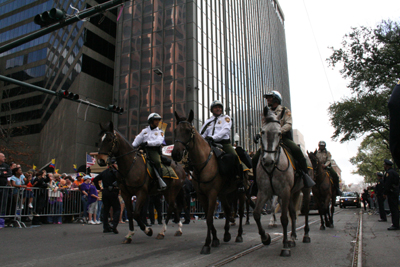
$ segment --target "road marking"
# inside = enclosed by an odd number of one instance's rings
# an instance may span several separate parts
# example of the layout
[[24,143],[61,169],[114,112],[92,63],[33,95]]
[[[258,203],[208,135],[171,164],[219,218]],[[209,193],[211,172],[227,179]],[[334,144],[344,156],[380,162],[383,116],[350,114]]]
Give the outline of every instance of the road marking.
[[355,267],[362,267],[362,229],[363,217],[363,213],[362,209],[360,209],[359,216],[359,221],[358,226],[356,239],[353,254],[353,259],[352,266]]

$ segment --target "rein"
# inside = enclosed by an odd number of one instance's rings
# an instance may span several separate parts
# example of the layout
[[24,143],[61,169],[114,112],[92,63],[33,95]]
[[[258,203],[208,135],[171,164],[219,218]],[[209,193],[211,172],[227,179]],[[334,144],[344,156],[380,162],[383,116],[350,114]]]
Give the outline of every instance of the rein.
[[[213,153],[212,149],[210,149],[210,152],[205,162],[199,163],[194,163],[188,162],[188,165],[193,167],[194,169],[195,174],[200,176],[200,175],[207,165],[210,160],[211,160]],[[175,143],[177,142],[183,144],[185,148],[186,151],[189,151],[189,146],[191,142],[194,144],[195,129],[194,128],[190,122],[186,121],[180,121],[178,124],[182,123],[186,123],[190,125],[191,129],[191,134],[189,140],[186,142],[182,141],[178,139],[175,139]],[[194,180],[198,183],[209,183],[213,181],[217,176],[218,174],[218,170],[215,175],[210,179],[212,180],[205,181],[201,181],[198,179],[194,178],[194,176],[192,176],[193,180]],[[196,170],[195,166],[200,166],[198,165],[204,165],[199,169],[201,170]]]

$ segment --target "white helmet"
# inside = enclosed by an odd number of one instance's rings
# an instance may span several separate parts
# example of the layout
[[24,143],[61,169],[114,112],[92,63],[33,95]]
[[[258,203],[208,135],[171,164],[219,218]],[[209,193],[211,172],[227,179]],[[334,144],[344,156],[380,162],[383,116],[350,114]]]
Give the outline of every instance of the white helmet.
[[274,91],[264,94],[264,98],[268,98],[266,97],[271,96],[274,98],[272,99],[276,99],[279,105],[280,104],[282,103],[282,98],[281,94],[277,91],[274,90]]
[[157,119],[162,119],[162,117],[157,113],[151,113],[148,117],[147,122],[148,120],[149,125],[150,124],[152,120]]
[[219,100],[215,100],[211,103],[210,110],[212,112],[213,107],[219,105],[222,107],[223,110],[223,103]]
[[321,141],[317,144],[321,146],[326,146],[326,142],[325,141]]

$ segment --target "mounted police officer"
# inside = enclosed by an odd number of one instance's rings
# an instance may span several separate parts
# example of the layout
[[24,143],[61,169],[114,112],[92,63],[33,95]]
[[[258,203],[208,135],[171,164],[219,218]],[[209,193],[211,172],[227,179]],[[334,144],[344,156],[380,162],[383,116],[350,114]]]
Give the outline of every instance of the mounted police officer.
[[328,171],[336,189],[337,195],[341,197],[342,193],[339,187],[339,177],[335,170],[332,168],[331,163],[331,158],[332,158],[331,154],[326,148],[326,142],[321,140],[318,144],[318,150],[316,156],[321,163],[325,165],[322,167]]
[[[223,109],[223,105],[221,101],[216,100],[211,103],[210,111],[213,113],[213,116],[208,119],[202,127],[200,133],[207,141],[212,143],[221,144],[225,153],[231,154],[238,158],[235,150],[231,144],[230,136],[232,123],[231,118],[227,115],[222,114]],[[245,191],[243,179],[243,171],[241,166],[237,166],[237,173],[240,177],[238,183],[238,189],[241,193]]]
[[[291,132],[292,128],[292,118],[291,113],[289,109],[281,105],[282,101],[282,95],[277,91],[273,91],[264,95],[267,100],[267,104],[277,117],[280,121],[281,126],[282,140],[283,144],[291,150],[291,153],[298,163],[298,167],[297,174],[301,175],[303,179],[304,187],[306,188],[310,188],[316,184],[308,175],[308,168],[305,157],[299,146],[294,143]],[[253,158],[252,161],[253,168],[256,168],[260,156],[261,150],[259,149]],[[258,143],[259,135],[255,136],[255,142]],[[255,175],[256,171],[253,172]]]
[[[99,181],[102,181],[103,185],[102,194],[102,199],[104,207],[103,210],[103,233],[113,232],[118,235],[117,225],[118,227],[121,206],[120,205],[118,197],[119,189],[117,186],[117,177],[118,173],[117,170],[117,166],[115,162],[115,158],[111,158],[111,163],[106,170],[102,172],[94,178],[93,182],[97,189],[97,190],[101,190],[99,185]],[[110,212],[111,206],[113,209],[113,224],[112,229],[108,223],[108,219]]]
[[383,173],[379,172],[376,173],[378,180],[378,181],[375,187],[375,192],[377,197],[379,210],[380,218],[379,222],[386,222],[387,220],[386,213],[384,209],[384,199],[385,201],[384,194],[384,177]]
[[161,159],[161,146],[164,140],[164,132],[158,128],[159,123],[162,118],[158,113],[151,113],[147,119],[149,126],[142,130],[140,134],[136,136],[134,142],[132,143],[133,147],[138,147],[140,146],[145,149],[148,157],[152,163],[158,180],[158,191],[162,191],[166,189],[166,185],[162,178]]
[[384,197],[387,197],[390,210],[392,217],[392,226],[387,229],[389,230],[399,230],[399,212],[398,208],[399,200],[399,176],[397,172],[392,168],[393,164],[390,160],[384,159],[384,168],[386,172],[385,176],[384,193]]

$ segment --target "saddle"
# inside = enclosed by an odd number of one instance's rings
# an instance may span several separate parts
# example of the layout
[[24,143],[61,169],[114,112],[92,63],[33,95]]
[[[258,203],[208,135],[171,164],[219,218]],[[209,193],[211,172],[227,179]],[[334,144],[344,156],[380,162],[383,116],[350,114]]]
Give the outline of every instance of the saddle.
[[[161,162],[161,166],[162,174],[160,174],[161,178],[178,179],[180,178],[178,176],[172,167],[170,165],[172,161],[170,159],[169,161],[169,165],[166,165],[162,160]],[[156,175],[154,169],[154,167],[150,159],[149,159],[143,154],[141,154],[142,158],[146,165],[148,174],[152,179],[156,179]]]

